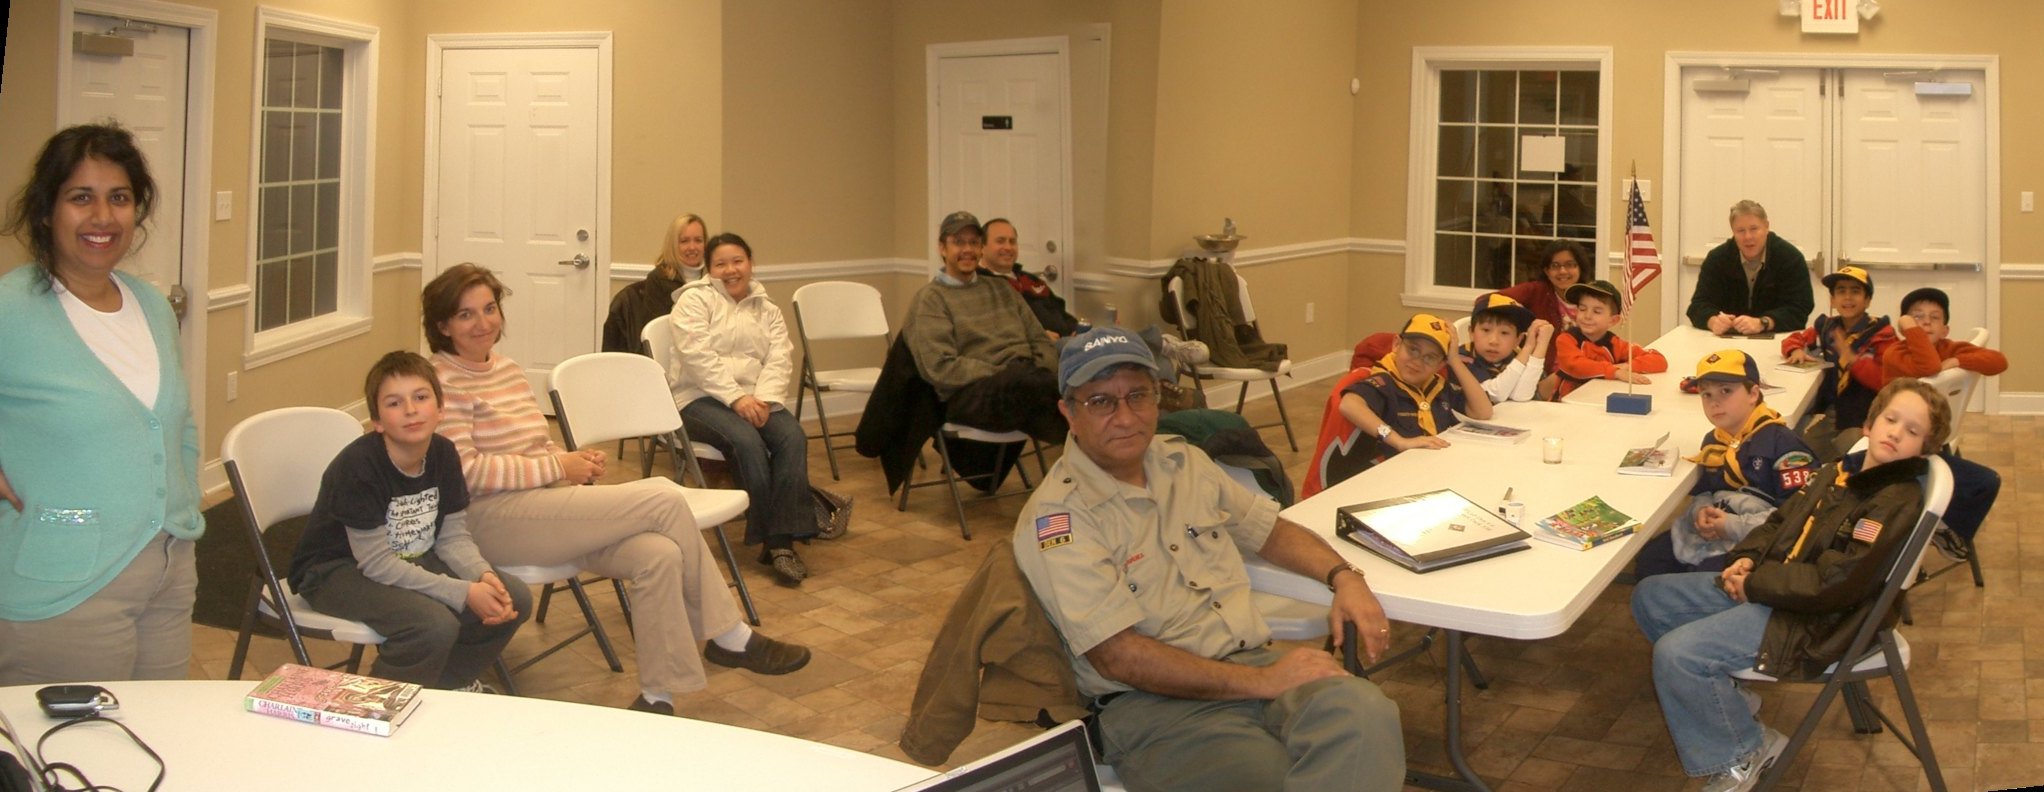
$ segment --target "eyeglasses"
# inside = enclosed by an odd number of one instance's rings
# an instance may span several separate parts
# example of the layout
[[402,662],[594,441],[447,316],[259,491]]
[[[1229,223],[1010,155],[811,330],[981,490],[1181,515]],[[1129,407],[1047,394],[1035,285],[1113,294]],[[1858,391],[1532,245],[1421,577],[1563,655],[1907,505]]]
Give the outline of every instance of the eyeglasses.
[[1136,390],[1119,397],[1107,394],[1097,394],[1082,400],[1070,400],[1090,417],[1098,419],[1108,418],[1116,414],[1121,404],[1126,403],[1133,413],[1144,414],[1155,410],[1157,406],[1156,392],[1151,390]]
[[1428,367],[1438,366],[1445,362],[1445,357],[1442,353],[1423,350],[1418,344],[1408,343],[1403,345],[1401,352],[1411,359],[1416,360]]

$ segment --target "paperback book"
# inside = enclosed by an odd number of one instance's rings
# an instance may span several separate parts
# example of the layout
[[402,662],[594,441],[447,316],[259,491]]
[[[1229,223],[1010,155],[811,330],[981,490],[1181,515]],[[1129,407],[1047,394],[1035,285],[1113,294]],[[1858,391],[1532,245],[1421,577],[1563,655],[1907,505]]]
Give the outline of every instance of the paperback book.
[[1527,429],[1467,419],[1462,419],[1454,426],[1442,432],[1440,436],[1452,440],[1470,440],[1478,442],[1506,445],[1521,443],[1531,436],[1531,431]]
[[1587,550],[1631,534],[1638,528],[1638,521],[1609,505],[1597,495],[1536,522],[1535,537],[1551,543],[1580,550]]
[[281,666],[247,695],[244,707],[251,712],[363,733],[388,736],[418,709],[422,687],[418,685],[288,663]]
[[1337,508],[1336,535],[1415,572],[1425,572],[1525,549],[1527,534],[1491,510],[1478,506],[1453,490],[1445,489]]
[[1628,450],[1620,462],[1617,473],[1628,475],[1672,477],[1678,449],[1667,444],[1670,435],[1664,434],[1652,446]]
[[1815,373],[1831,367],[1832,364],[1821,359],[1808,359],[1798,363],[1784,361],[1775,365],[1776,370],[1787,372],[1802,373]]

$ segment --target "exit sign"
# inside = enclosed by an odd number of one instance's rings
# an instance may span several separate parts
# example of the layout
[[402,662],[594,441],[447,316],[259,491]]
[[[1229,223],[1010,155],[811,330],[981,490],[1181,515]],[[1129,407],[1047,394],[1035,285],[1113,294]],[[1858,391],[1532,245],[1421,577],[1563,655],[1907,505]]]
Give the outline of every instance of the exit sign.
[[1859,18],[1857,11],[1858,0],[1801,0],[1802,31],[1807,34],[1858,34]]

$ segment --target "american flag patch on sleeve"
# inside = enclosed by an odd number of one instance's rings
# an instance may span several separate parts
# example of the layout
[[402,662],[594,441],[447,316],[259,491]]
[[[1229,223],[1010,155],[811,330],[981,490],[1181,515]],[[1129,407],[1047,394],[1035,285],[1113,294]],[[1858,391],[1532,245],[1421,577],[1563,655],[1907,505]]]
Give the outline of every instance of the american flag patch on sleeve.
[[1855,526],[1852,533],[1852,539],[1870,543],[1876,540],[1883,526],[1880,522],[1863,518]]
[[1040,517],[1036,521],[1036,534],[1040,551],[1071,543],[1071,522],[1069,513],[1057,513]]

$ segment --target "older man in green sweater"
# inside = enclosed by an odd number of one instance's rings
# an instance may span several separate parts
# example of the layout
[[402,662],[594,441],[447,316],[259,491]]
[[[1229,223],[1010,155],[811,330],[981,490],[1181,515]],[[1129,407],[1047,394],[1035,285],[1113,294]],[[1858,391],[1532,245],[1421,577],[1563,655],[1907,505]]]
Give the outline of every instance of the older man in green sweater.
[[1009,285],[977,275],[985,233],[974,215],[962,211],[949,214],[939,226],[938,244],[944,267],[935,279],[917,292],[912,301],[901,333],[923,378],[933,386],[947,406],[946,420],[994,431],[1023,431],[1044,443],[1063,443],[1068,425],[1057,409],[1057,351],[1030,309]]

